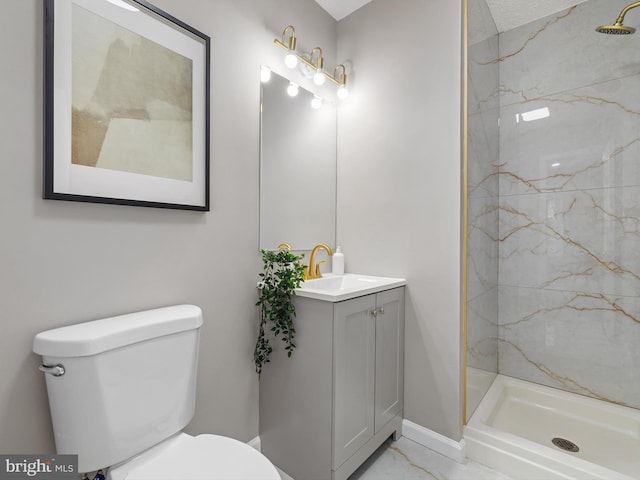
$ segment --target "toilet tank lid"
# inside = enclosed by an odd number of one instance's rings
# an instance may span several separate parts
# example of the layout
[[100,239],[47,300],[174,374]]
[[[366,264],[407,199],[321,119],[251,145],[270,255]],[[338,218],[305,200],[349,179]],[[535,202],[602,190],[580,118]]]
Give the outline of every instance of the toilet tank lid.
[[56,357],[74,357],[89,356],[124,346],[154,338],[199,328],[203,324],[202,311],[199,307],[192,305],[178,305],[106,318],[49,330],[36,334],[33,343],[33,351],[43,356]]

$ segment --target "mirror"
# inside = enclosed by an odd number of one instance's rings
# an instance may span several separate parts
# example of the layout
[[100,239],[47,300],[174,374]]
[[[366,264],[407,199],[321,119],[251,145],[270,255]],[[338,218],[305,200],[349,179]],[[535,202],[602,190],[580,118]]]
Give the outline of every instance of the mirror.
[[320,108],[314,109],[311,105],[314,95],[300,87],[297,96],[291,98],[286,91],[290,81],[272,71],[270,81],[261,83],[260,184],[260,248],[274,250],[283,242],[291,244],[294,250],[309,250],[319,243],[335,245],[336,203],[336,105],[325,101]]

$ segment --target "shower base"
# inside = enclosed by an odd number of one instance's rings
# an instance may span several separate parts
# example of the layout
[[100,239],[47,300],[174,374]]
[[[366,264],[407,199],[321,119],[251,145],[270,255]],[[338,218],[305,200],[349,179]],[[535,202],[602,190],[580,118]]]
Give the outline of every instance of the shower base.
[[464,435],[467,457],[521,480],[551,480],[560,479],[591,480],[640,480],[640,411],[509,377],[498,375],[466,426]]

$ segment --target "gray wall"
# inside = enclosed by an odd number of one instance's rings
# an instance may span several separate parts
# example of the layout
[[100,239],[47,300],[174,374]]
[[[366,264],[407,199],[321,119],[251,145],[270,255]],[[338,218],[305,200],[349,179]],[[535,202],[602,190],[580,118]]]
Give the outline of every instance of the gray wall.
[[[0,24],[0,176],[2,183],[0,190],[0,284],[2,312],[2,333],[0,337],[0,362],[4,367],[0,382],[0,453],[46,453],[54,450],[43,376],[37,370],[39,359],[31,351],[31,340],[38,331],[111,315],[184,302],[200,305],[204,311],[197,411],[188,432],[216,432],[247,441],[258,434],[258,392],[252,357],[257,317],[255,283],[261,266],[258,254],[258,232],[259,64],[270,63],[281,70],[281,51],[272,42],[289,22],[296,26],[301,49],[322,45],[328,66],[335,64],[336,22],[311,0],[154,0],[155,5],[212,37],[212,197],[212,213],[201,213],[41,200],[43,146],[42,49],[43,2],[39,0],[4,0]],[[91,401],[95,392],[76,392]]]
[[338,111],[338,243],[344,248],[347,271],[407,278],[405,381],[405,418],[456,440],[462,437],[462,387],[460,287],[461,205],[461,3],[445,0],[374,1],[340,22],[338,28],[338,58],[350,60],[353,66],[350,98]]

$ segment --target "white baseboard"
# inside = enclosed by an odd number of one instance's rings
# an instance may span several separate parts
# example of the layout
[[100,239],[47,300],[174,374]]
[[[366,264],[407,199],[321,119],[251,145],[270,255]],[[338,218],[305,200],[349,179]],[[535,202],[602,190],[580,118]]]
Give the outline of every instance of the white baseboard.
[[451,459],[458,463],[462,463],[466,457],[465,448],[465,443],[464,439],[457,442],[447,437],[412,422],[408,420],[404,419],[402,429],[403,427],[402,435],[409,439]]
[[248,442],[246,443],[250,446],[255,449],[259,451],[261,451],[261,443],[260,438],[261,437],[257,436],[256,437]]

